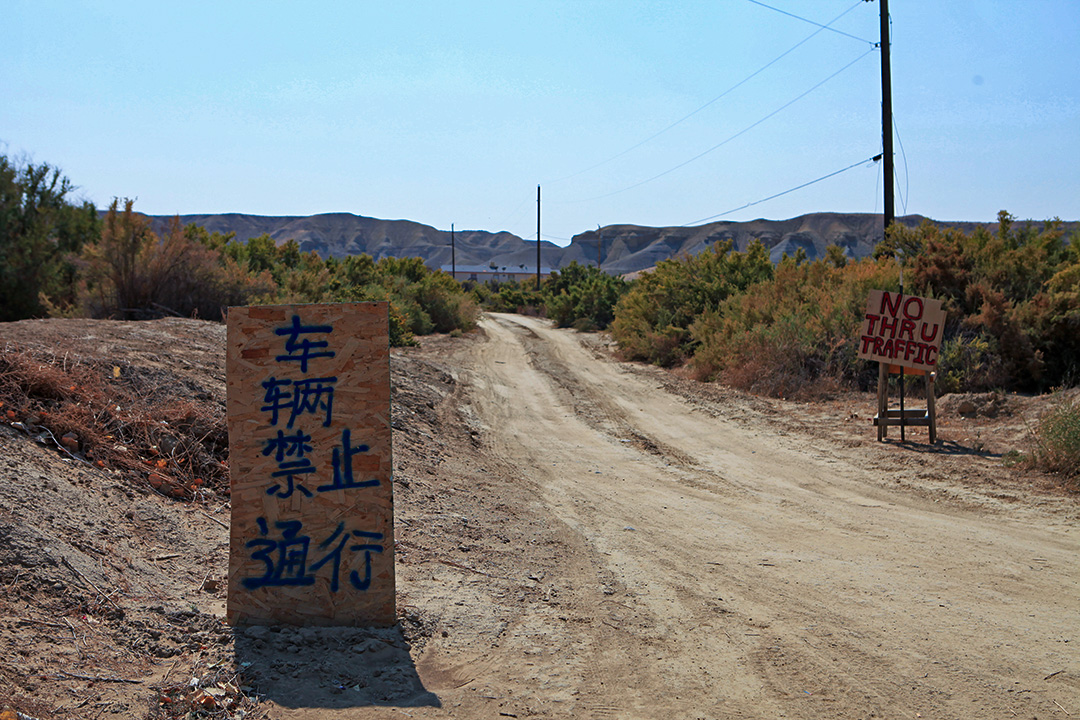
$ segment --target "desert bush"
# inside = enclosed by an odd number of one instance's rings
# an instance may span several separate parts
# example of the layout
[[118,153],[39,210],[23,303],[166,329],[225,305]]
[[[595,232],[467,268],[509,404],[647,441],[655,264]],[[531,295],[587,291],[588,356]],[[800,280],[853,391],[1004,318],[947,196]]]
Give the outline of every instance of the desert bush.
[[96,238],[100,230],[97,211],[89,201],[77,204],[68,199],[75,188],[59,169],[44,163],[38,164],[13,160],[0,154],[0,322],[47,315],[50,308],[63,314],[76,306],[76,269],[70,258],[71,254],[79,252],[84,244]]
[[698,255],[661,261],[653,271],[642,274],[616,305],[612,331],[624,357],[669,367],[693,355],[696,341],[690,327],[705,313],[714,312],[724,300],[773,275],[773,267],[764,246],[757,242],[752,243],[745,252],[732,252],[733,242],[726,241],[717,243]]
[[1002,386],[1004,375],[999,355],[996,351],[996,340],[981,333],[962,333],[943,340],[938,357],[936,386],[938,394],[946,394],[966,391],[977,392]]
[[617,302],[631,285],[620,277],[612,276],[593,266],[582,266],[575,261],[543,282],[542,290],[547,316],[553,320],[558,327],[573,327],[580,330],[594,331],[608,328],[614,318],[614,309]]
[[893,262],[866,260],[838,265],[824,260],[800,264],[791,259],[779,263],[772,278],[754,285],[722,302],[716,309],[704,313],[690,327],[697,346],[691,365],[698,379],[719,379],[731,385],[769,396],[804,397],[831,391],[842,385],[868,386],[876,377],[865,362],[857,359],[857,337],[868,291],[873,288],[895,289],[899,277]]
[[1073,393],[1071,397],[1064,394],[1060,395],[1052,408],[1043,415],[1035,430],[1036,449],[1034,459],[1036,466],[1045,471],[1059,474],[1075,489],[1080,489],[1080,427],[1080,395]]
[[485,309],[497,312],[518,313],[535,316],[544,314],[546,310],[543,297],[535,288],[535,281],[529,280],[520,282],[511,280],[487,284],[479,283],[472,288],[472,297]]
[[970,234],[925,223],[914,229],[894,224],[874,252],[876,257],[891,257],[901,249],[911,270],[905,291],[942,299],[948,318],[943,349],[942,373],[947,375],[947,386],[959,390],[981,391],[996,387],[1039,392],[1076,376],[1080,354],[1080,233],[1065,239],[1059,220],[1052,220],[1038,226],[1029,222],[1019,226],[1014,217],[1002,210],[995,233],[980,227]]
[[279,246],[268,236],[262,235],[241,243],[231,239],[221,250],[234,263],[251,273],[265,271],[272,278],[274,290],[263,298],[264,302],[301,303],[384,301],[389,303],[390,342],[394,347],[415,344],[414,336],[438,332],[466,331],[474,327],[478,312],[477,303],[448,273],[427,268],[422,259],[386,257],[376,261],[366,254],[322,260],[316,252],[302,252],[296,240],[288,240]]
[[120,211],[119,200],[114,200],[104,219],[100,238],[86,245],[79,257],[81,302],[86,313],[93,317],[109,317],[123,319],[143,319],[172,315],[221,319],[227,306],[245,304],[252,299],[268,296],[275,286],[268,272],[250,274],[220,249],[227,240],[194,226],[182,228],[177,218],[173,220],[164,238],[159,238],[152,230],[147,219],[133,210],[133,201],[128,199]]
[[1018,227],[1011,216],[1002,212],[996,233],[981,228],[970,234],[925,223],[914,229],[893,225],[871,261],[843,262],[837,252],[811,264],[785,258],[770,277],[730,290],[722,300],[693,294],[700,276],[688,273],[694,265],[662,265],[620,301],[614,326],[617,338],[628,356],[668,365],[690,354],[695,375],[772,395],[811,395],[836,386],[870,388],[876,379],[873,364],[858,360],[856,341],[869,289],[899,290],[897,255],[905,257],[907,293],[940,299],[948,315],[938,366],[940,391],[1037,390],[1080,376],[1080,235],[1064,243],[1059,222]]

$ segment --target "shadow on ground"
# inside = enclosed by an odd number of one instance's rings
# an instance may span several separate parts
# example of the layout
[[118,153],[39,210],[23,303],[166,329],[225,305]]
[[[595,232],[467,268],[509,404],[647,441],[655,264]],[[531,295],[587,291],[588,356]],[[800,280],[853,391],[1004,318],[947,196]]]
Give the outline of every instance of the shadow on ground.
[[252,626],[235,630],[235,651],[242,678],[260,698],[284,707],[337,709],[371,706],[413,707],[422,706],[441,707],[439,698],[423,686],[399,626],[387,629],[327,627]]
[[983,449],[962,445],[954,441],[939,440],[932,445],[923,437],[918,438],[910,437],[901,443],[898,436],[885,438],[882,442],[883,445],[889,445],[914,452],[944,455],[981,457],[992,459],[1002,459],[1004,455],[998,452],[993,452]]

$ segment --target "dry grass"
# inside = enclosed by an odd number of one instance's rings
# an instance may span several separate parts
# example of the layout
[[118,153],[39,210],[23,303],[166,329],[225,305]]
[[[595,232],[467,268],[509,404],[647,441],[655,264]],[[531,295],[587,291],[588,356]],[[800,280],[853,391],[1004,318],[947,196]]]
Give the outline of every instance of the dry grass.
[[192,499],[204,488],[226,496],[229,492],[227,461],[228,440],[223,407],[213,402],[198,403],[183,397],[176,379],[163,372],[57,356],[10,346],[0,353],[0,421],[24,432],[78,460],[120,473],[131,483],[144,485],[173,498]]

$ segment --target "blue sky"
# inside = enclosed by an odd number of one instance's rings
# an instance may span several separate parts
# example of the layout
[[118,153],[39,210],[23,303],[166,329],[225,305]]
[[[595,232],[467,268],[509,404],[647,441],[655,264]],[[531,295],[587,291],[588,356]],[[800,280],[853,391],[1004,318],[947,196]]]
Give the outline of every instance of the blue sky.
[[[723,219],[786,218],[814,211],[882,212],[880,164],[862,162],[881,152],[879,4],[852,0],[764,0],[658,1],[232,2],[64,2],[3,0],[0,60],[0,152],[60,166],[85,198],[103,207],[114,197],[135,197],[136,209],[152,214],[237,212],[270,215],[302,215],[341,211],[382,218],[415,220],[443,229],[505,230],[536,238],[536,186],[542,185],[543,237],[559,244],[600,224],[683,225],[719,215]],[[1001,208],[1023,218],[1080,220],[1080,1],[1071,0],[892,0],[892,76],[896,130],[897,210],[948,220],[993,220]],[[763,203],[731,211],[850,166],[837,176]]]

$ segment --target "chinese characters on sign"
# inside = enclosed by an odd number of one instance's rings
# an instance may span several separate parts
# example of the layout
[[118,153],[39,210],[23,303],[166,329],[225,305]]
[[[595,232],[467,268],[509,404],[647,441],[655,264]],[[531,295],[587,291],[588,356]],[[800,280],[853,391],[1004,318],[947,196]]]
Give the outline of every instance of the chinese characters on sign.
[[945,313],[941,307],[941,301],[917,296],[904,295],[873,289],[869,295],[859,340],[858,357],[916,369],[935,371],[945,323]]
[[232,502],[228,615],[232,624],[271,623],[334,625],[391,625],[395,622],[388,323],[387,303],[238,307],[229,311],[227,368]]

